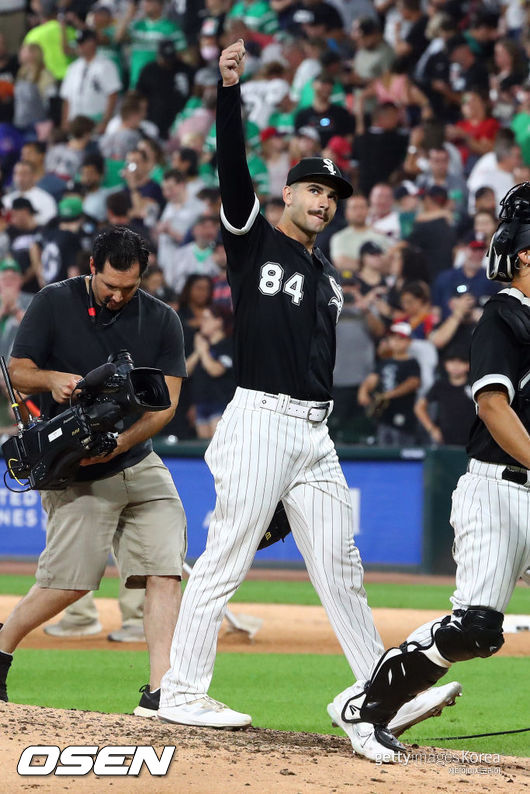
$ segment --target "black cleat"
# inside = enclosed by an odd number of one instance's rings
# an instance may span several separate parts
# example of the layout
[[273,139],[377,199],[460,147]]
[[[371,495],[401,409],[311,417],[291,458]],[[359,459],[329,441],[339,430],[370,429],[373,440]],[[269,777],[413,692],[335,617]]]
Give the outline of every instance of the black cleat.
[[160,700],[160,688],[159,688],[153,692],[151,692],[149,683],[140,688],[139,692],[143,693],[142,694],[139,704],[134,710],[134,715],[144,717],[152,718],[157,716]]

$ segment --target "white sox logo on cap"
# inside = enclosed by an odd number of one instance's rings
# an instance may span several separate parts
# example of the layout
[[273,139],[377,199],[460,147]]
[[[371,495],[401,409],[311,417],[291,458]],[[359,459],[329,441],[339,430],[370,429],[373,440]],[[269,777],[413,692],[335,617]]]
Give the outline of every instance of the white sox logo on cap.
[[350,197],[353,191],[352,185],[343,177],[340,171],[330,158],[310,157],[301,160],[294,166],[288,172],[286,184],[290,185],[294,183],[302,181],[306,182],[310,181],[321,182],[327,185],[330,185],[336,190],[338,198],[344,199]]

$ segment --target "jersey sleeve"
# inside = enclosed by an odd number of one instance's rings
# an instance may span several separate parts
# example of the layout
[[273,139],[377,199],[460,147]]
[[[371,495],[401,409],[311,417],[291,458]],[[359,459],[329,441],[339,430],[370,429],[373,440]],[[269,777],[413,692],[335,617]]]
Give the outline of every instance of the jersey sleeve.
[[218,89],[216,125],[217,135],[217,154],[220,190],[222,199],[221,220],[225,229],[235,235],[244,235],[249,232],[259,213],[260,207],[258,199],[254,192],[252,181],[247,164],[245,143],[241,113],[240,85],[225,87],[220,83]]
[[45,369],[51,349],[52,351],[54,332],[53,310],[47,295],[47,291],[43,290],[35,295],[22,319],[16,335],[11,354],[15,358],[27,358],[31,360],[41,369]]
[[472,339],[470,357],[471,362],[470,373],[470,379],[472,394],[474,401],[480,390],[487,386],[494,385],[502,386],[507,390],[510,403],[512,403],[517,387],[520,368],[520,357],[519,346],[513,332],[495,311],[486,311],[474,332]]

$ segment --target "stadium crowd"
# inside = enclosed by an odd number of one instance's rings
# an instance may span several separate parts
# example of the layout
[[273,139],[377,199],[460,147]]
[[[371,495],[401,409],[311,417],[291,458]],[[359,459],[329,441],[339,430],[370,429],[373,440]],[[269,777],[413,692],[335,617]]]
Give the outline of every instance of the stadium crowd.
[[[220,49],[241,36],[247,45],[247,67],[242,86],[249,168],[265,217],[274,225],[282,212],[281,194],[288,169],[301,157],[319,155],[333,160],[356,188],[318,242],[340,273],[345,302],[338,325],[332,433],[340,443],[417,444],[464,444],[474,413],[467,377],[469,340],[487,299],[500,287],[486,278],[486,250],[497,225],[500,199],[511,186],[530,179],[530,15],[525,3],[515,0],[89,0],[4,0],[0,13],[0,354],[8,355],[21,318],[32,297],[43,285],[88,272],[90,247],[99,231],[115,224],[126,225],[144,237],[152,254],[142,287],[176,309],[184,325],[188,375],[176,417],[167,431],[179,440],[210,437],[234,389],[231,349],[232,314],[225,253],[220,235],[214,118]],[[0,421],[4,433],[12,426],[6,403]]]

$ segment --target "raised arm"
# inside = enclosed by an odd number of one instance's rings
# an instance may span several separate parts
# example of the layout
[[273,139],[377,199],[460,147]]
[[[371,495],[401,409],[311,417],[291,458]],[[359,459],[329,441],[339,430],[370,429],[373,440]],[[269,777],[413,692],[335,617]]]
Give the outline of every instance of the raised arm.
[[245,143],[241,113],[241,102],[239,80],[244,71],[245,49],[243,39],[239,40],[222,51],[219,61],[219,65],[222,81],[218,88],[216,127],[217,133],[217,152],[219,179],[222,199],[223,220],[235,229],[242,230],[255,216],[259,210],[259,205],[255,194],[246,159]]

